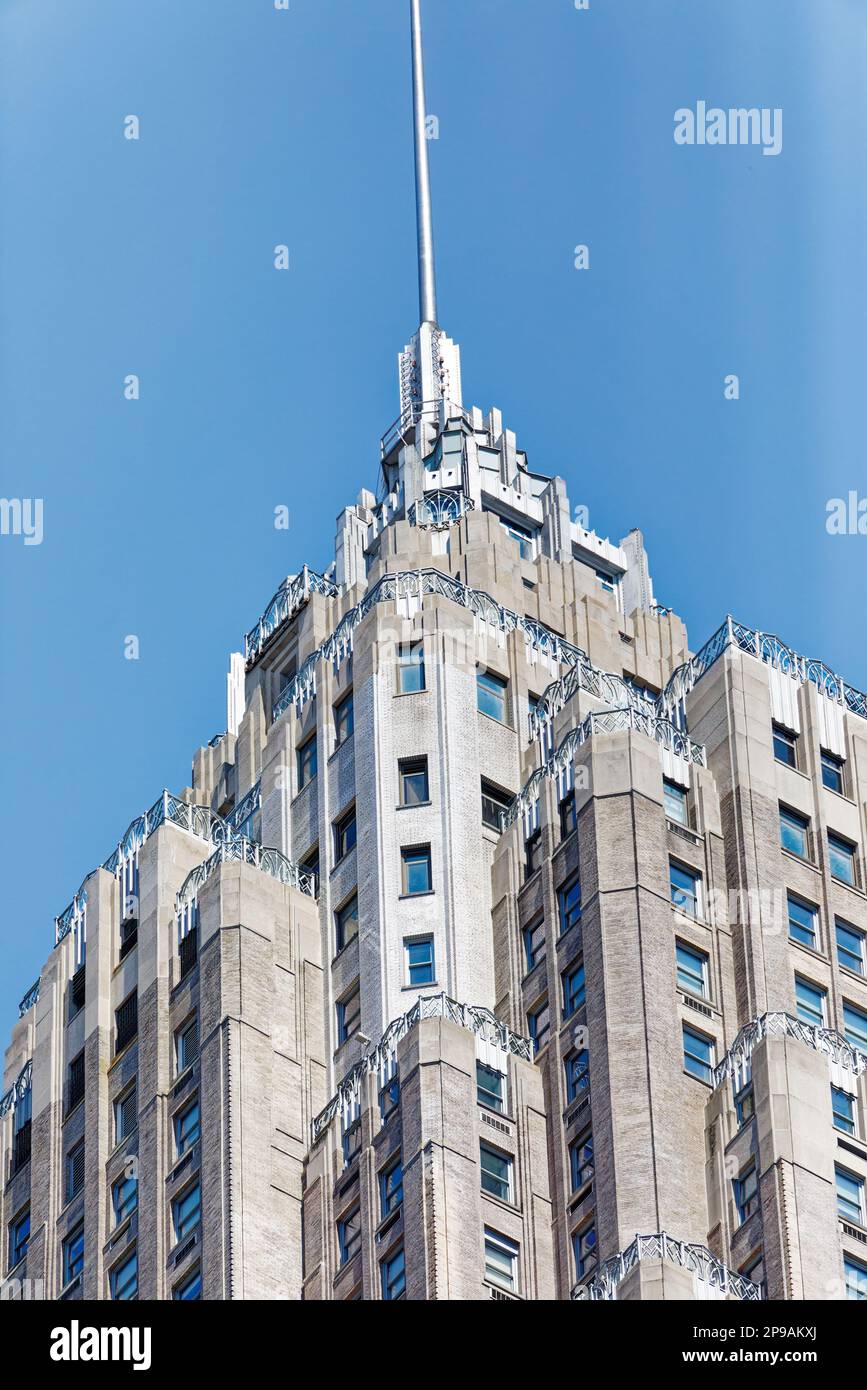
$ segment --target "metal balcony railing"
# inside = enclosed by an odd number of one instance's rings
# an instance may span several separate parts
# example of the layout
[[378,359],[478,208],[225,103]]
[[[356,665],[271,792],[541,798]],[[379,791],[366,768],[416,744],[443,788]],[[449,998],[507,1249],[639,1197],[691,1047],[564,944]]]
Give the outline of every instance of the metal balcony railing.
[[748,1083],[751,1073],[751,1060],[754,1049],[763,1038],[771,1036],[789,1037],[825,1054],[831,1061],[858,1078],[867,1068],[867,1054],[852,1044],[842,1035],[835,1030],[809,1024],[794,1016],[781,1012],[769,1012],[745,1025],[738,1033],[733,1044],[712,1073],[714,1090],[731,1078],[738,1093]]
[[762,1291],[760,1286],[727,1268],[703,1245],[680,1241],[663,1232],[650,1235],[638,1235],[626,1249],[599,1266],[591,1280],[572,1289],[571,1298],[576,1301],[606,1301],[616,1299],[618,1287],[629,1273],[644,1260],[665,1260],[691,1271],[706,1291],[705,1297],[734,1298],[744,1301],[761,1301]]
[[336,597],[339,593],[338,586],[324,576],[304,566],[300,573],[284,580],[270,601],[260,619],[245,637],[245,657],[248,667],[256,661],[267,643],[280,626],[289,620],[297,613],[314,591],[328,597]]

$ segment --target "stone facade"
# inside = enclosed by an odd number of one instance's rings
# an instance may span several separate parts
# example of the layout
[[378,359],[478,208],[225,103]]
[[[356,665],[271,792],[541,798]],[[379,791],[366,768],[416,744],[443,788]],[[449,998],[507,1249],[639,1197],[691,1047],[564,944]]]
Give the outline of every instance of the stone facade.
[[865,1073],[867,1066],[867,904],[864,859],[867,699],[772,639],[730,622],[693,658],[681,619],[656,605],[641,532],[614,545],[574,522],[564,480],[534,473],[501,418],[441,401],[383,439],[381,499],[365,493],[339,516],[334,567],[289,578],[246,640],[244,697],[234,682],[229,731],[196,753],[190,786],[140,818],[56,922],[56,942],[5,1052],[0,1205],[3,1296],[312,1299],[829,1298],[867,1296]]

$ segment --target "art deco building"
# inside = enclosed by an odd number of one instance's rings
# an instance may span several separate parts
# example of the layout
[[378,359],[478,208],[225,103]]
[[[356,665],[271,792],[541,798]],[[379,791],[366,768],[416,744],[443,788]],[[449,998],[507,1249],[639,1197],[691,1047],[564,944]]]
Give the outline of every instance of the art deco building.
[[640,531],[612,544],[576,521],[565,480],[534,468],[499,414],[465,406],[458,349],[437,325],[418,0],[412,0],[421,323],[399,360],[400,416],[382,440],[379,494],[364,491],[338,518],[334,562],[324,575],[305,568],[282,583],[230,665],[227,731],[196,752],[190,787],[157,796],[55,920],[55,944],[11,1034],[0,1113],[3,1296],[57,1299],[867,1299],[867,982],[865,846],[867,696],[774,638],[728,618],[694,656],[679,616],[656,602]]

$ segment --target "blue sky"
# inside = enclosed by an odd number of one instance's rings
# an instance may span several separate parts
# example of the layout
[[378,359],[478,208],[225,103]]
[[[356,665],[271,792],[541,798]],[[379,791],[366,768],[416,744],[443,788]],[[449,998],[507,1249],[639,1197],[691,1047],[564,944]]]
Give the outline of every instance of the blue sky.
[[[44,498],[44,543],[0,536],[0,651],[4,748],[0,1016],[7,1025],[53,943],[53,917],[159,789],[187,784],[193,750],[224,726],[226,661],[286,573],[330,562],[336,513],[377,478],[379,436],[397,415],[396,354],[417,326],[407,0],[292,0],[286,13],[261,0],[0,0],[0,406],[3,496]],[[867,13],[861,0],[732,0],[720,7],[683,0],[593,0],[583,13],[569,0],[425,0],[429,103],[441,126],[431,150],[441,323],[462,344],[465,404],[499,405],[534,467],[563,475],[597,531],[617,539],[636,524],[645,532],[658,597],[684,616],[695,648],[730,610],[867,686],[863,568],[867,537],[826,535],[826,500],[866,489],[865,428]],[[702,99],[711,105],[783,108],[783,153],[768,159],[757,148],[675,146],[673,113]],[[290,245],[292,270],[273,270],[275,244]],[[590,271],[573,270],[575,244],[590,245]],[[739,374],[741,400],[724,401],[723,377]],[[138,373],[142,399],[124,401],[123,378]],[[289,532],[273,530],[274,506],[290,506]],[[122,138],[126,115],[139,115],[141,139]],[[140,638],[140,660],[124,660],[126,635]]]

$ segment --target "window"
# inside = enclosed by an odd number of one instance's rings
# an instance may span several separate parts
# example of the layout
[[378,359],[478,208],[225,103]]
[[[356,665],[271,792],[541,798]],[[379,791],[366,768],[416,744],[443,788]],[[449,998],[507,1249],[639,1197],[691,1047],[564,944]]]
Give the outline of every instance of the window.
[[530,1037],[533,1043],[534,1056],[548,1043],[550,1028],[549,1007],[547,998],[528,1014],[528,1025]]
[[500,523],[507,534],[517,542],[521,558],[531,560],[534,555],[534,540],[532,531],[516,522],[499,517]]
[[811,1025],[821,1027],[825,1026],[827,1014],[826,1007],[827,996],[824,989],[796,975],[795,979],[796,1009],[798,1018]]
[[135,1250],[127,1258],[113,1268],[110,1273],[110,1282],[111,1298],[116,1301],[128,1301],[137,1298],[138,1288],[137,1254]]
[[359,1252],[361,1245],[361,1224],[360,1207],[356,1206],[348,1215],[338,1221],[337,1226],[339,1257],[340,1267],[344,1266]]
[[314,848],[301,862],[300,867],[306,872],[311,875],[313,879],[314,893],[318,895],[319,887],[319,875],[320,867],[319,848],[317,844]]
[[763,1297],[765,1288],[765,1270],[763,1253],[760,1253],[741,1269],[742,1276],[763,1290]]
[[788,907],[788,934],[790,939],[816,950],[817,940],[817,931],[818,911],[816,907],[790,893],[787,895]]
[[400,803],[402,807],[424,804],[430,802],[427,757],[399,761],[399,781]]
[[833,877],[849,885],[854,886],[856,882],[856,846],[829,831],[828,838],[830,865],[830,870]]
[[823,786],[841,795],[844,793],[844,761],[832,753],[821,750],[821,771]]
[[566,1090],[567,1104],[571,1104],[584,1091],[589,1087],[589,1056],[586,1048],[578,1051],[570,1053],[565,1060]]
[[425,673],[423,649],[422,643],[400,648],[398,654],[398,693],[403,694],[419,692],[425,690]]
[[772,725],[773,731],[773,746],[775,759],[793,768],[797,768],[798,763],[797,756],[797,735],[776,723]]
[[84,1184],[84,1173],[85,1147],[84,1140],[80,1140],[66,1155],[66,1202],[70,1202],[82,1191]]
[[30,1208],[20,1214],[10,1223],[9,1232],[9,1270],[10,1272],[26,1257],[30,1234]]
[[864,1179],[840,1167],[835,1165],[837,1204],[838,1215],[844,1220],[859,1226],[864,1225]]
[[596,578],[600,587],[604,592],[614,594],[616,591],[618,581],[618,577],[609,571],[599,568],[594,569]]
[[173,1301],[194,1301],[202,1299],[202,1273],[200,1268],[189,1275],[180,1283],[173,1288],[172,1297]]
[[663,783],[665,815],[671,820],[685,826],[688,824],[687,790],[668,779],[664,779]]
[[380,1114],[383,1121],[387,1119],[399,1104],[400,1090],[399,1076],[395,1074],[380,1088],[379,1099]]
[[396,1301],[405,1298],[406,1283],[404,1250],[401,1246],[395,1253],[381,1263],[381,1275],[382,1297],[384,1301]]
[[80,1276],[83,1269],[84,1259],[84,1231],[82,1224],[62,1242],[62,1275],[64,1288]]
[[191,1065],[198,1055],[198,1026],[197,1017],[193,1016],[184,1023],[175,1033],[175,1047],[176,1075],[180,1075]]
[[587,1277],[595,1267],[597,1262],[597,1235],[594,1223],[573,1234],[572,1238],[573,1254],[575,1263],[576,1277],[579,1281]]
[[335,912],[335,931],[336,951],[340,952],[352,940],[357,936],[359,923],[358,914],[358,898],[356,893],[347,902]]
[[865,974],[865,938],[864,933],[837,918],[835,924],[836,941],[838,962],[841,967],[861,975]]
[[579,963],[561,975],[563,1012],[563,1018],[567,1019],[585,1004],[586,997],[585,982],[585,971],[583,963]]
[[671,901],[675,908],[688,916],[696,918],[700,916],[700,895],[701,875],[697,872],[670,859],[670,887]]
[[360,1029],[360,988],[357,981],[348,994],[336,1006],[337,1020],[338,1045],[342,1045]]
[[182,1241],[199,1223],[201,1216],[201,1197],[200,1184],[197,1182],[189,1187],[172,1202],[172,1218],[174,1234],[176,1242]]
[[545,960],[547,952],[547,945],[544,926],[544,918],[540,916],[522,930],[522,936],[525,954],[527,971],[530,972]]
[[344,1163],[344,1167],[348,1167],[360,1153],[362,1145],[362,1132],[360,1118],[342,1133],[342,1152]]
[[856,1122],[855,1097],[842,1089],[832,1086],[831,1088],[833,1121],[834,1127],[850,1135],[856,1135]]
[[481,1142],[480,1153],[481,1187],[486,1192],[507,1203],[512,1203],[512,1185],[513,1163],[512,1157]]
[[846,1299],[867,1300],[867,1267],[859,1261],[848,1255],[844,1255],[844,1275]]
[[85,1005],[86,995],[86,968],[83,964],[71,978],[69,986],[69,1019],[78,1014]]
[[712,1039],[683,1024],[684,1068],[687,1073],[708,1084],[712,1083],[712,1074],[715,1061],[715,1045]]
[[138,1192],[137,1178],[125,1174],[114,1182],[111,1189],[112,1197],[112,1206],[114,1215],[115,1225],[119,1225],[135,1212],[137,1208]]
[[433,937],[420,938],[422,939],[404,941],[406,956],[408,984],[412,987],[421,987],[435,983],[436,978]]
[[854,1005],[845,1001],[843,1005],[844,1021],[844,1035],[851,1044],[867,1054],[867,1013]]
[[429,846],[401,849],[402,873],[402,892],[406,896],[423,894],[432,891],[431,855]]
[[335,862],[340,862],[354,847],[356,843],[356,814],[355,807],[352,808],[333,825]]
[[577,827],[577,817],[575,791],[573,787],[559,803],[559,814],[561,839],[566,839]]
[[486,1108],[500,1113],[504,1113],[505,1105],[504,1093],[506,1079],[503,1073],[488,1066],[480,1061],[476,1062],[477,1102]]
[[83,1051],[70,1061],[68,1069],[68,1091],[67,1114],[84,1098],[85,1090],[85,1056]]
[[133,991],[121,1004],[115,1011],[116,1033],[115,1050],[117,1054],[131,1043],[136,1036],[138,1031],[137,1014],[137,991]]
[[354,710],[353,695],[351,691],[339,702],[334,706],[334,719],[336,746],[339,747],[351,737],[354,731]]
[[137,1100],[136,1085],[132,1084],[114,1103],[115,1144],[119,1144],[124,1139],[134,1130],[137,1124]]
[[688,993],[705,999],[709,997],[709,958],[707,954],[678,940],[676,944],[676,971],[678,988]]
[[525,840],[525,879],[529,879],[539,868],[541,863],[542,837],[540,828],[536,828]]
[[479,711],[497,720],[502,723],[506,723],[508,682],[494,673],[478,668],[477,673],[477,702]]
[[200,1139],[200,1113],[198,1097],[174,1116],[174,1131],[176,1152],[179,1159]]
[[301,790],[317,776],[317,742],[315,733],[296,751],[298,791]]
[[512,1292],[516,1290],[518,1275],[517,1266],[519,1250],[517,1243],[486,1226],[484,1232],[485,1278],[487,1282],[501,1289]]
[[28,1087],[15,1104],[13,1122],[13,1144],[11,1174],[16,1174],[30,1161],[32,1141],[32,1088]]
[[500,813],[508,808],[512,799],[508,793],[502,791],[492,784],[482,779],[481,784],[481,813],[483,825],[499,833],[500,829]]
[[741,1226],[758,1208],[758,1188],[757,1173],[755,1162],[751,1162],[739,1177],[733,1180],[733,1191],[739,1222]]
[[780,820],[780,842],[783,849],[803,859],[809,859],[809,831],[810,823],[808,818],[781,806],[779,810]]
[[399,1154],[379,1175],[381,1220],[401,1206],[403,1199],[403,1179],[401,1158]]
[[593,1157],[593,1142],[592,1133],[588,1133],[573,1141],[569,1148],[569,1160],[572,1192],[576,1192],[586,1184],[592,1177],[594,1172]]
[[557,893],[560,925],[560,934],[562,935],[579,922],[581,917],[581,893],[580,878],[576,875],[560,888]]
[[735,1096],[735,1110],[739,1128],[746,1124],[753,1116],[755,1112],[755,1103],[752,1082],[750,1082]]

